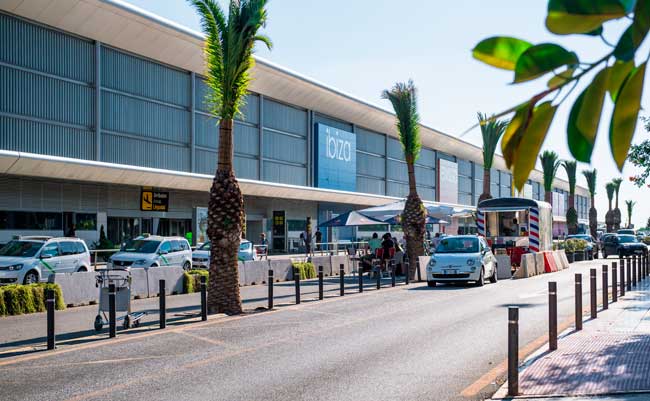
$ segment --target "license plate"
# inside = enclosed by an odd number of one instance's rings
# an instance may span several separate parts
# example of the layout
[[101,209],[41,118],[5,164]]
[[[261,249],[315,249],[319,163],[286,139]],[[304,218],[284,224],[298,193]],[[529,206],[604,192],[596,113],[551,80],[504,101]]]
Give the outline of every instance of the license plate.
[[641,254],[644,252],[641,250],[635,250],[634,253],[637,254]]
[[458,271],[456,270],[448,269],[444,271],[444,274],[447,275],[453,275],[457,274]]

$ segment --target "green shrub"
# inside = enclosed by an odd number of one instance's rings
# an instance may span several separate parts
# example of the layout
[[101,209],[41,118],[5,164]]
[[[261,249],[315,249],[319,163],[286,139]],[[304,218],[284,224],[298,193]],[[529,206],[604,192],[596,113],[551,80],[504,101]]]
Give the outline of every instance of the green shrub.
[[200,276],[206,276],[206,282],[209,275],[208,270],[200,269],[195,269],[184,272],[183,291],[185,293],[191,293],[199,291],[200,287]]
[[317,276],[316,270],[314,264],[311,262],[292,262],[292,267],[299,270],[300,278],[302,280],[316,278]]
[[565,241],[565,251],[569,253],[584,251],[586,248],[588,244],[586,240],[574,238],[570,238]]
[[45,301],[45,289],[53,289],[55,292],[55,309],[62,310],[66,308],[61,289],[59,285],[55,283],[36,283],[38,284],[20,285],[11,285],[0,287],[0,316],[9,315],[18,315],[26,313],[42,312],[46,310]]

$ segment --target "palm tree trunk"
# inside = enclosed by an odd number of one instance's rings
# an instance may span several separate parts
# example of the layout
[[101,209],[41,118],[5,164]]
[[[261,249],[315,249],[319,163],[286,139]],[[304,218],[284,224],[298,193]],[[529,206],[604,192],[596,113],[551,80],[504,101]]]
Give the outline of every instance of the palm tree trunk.
[[240,188],[233,171],[233,120],[221,120],[219,128],[219,149],[217,170],[211,187],[208,208],[208,224],[207,233],[211,242],[208,293],[208,313],[240,314],[242,310],[239,286],[238,259],[238,253],[244,217],[244,209],[243,198]]
[[545,191],[545,202],[546,202],[552,205],[552,191]]
[[589,212],[589,224],[591,236],[595,239],[597,238],[597,211],[595,207],[594,206],[594,197],[592,194],[590,198],[591,206]]
[[492,198],[491,193],[491,180],[490,169],[484,169],[483,172],[483,189],[482,193],[479,198],[479,202],[480,202],[484,200]]
[[417,192],[416,182],[414,168],[414,158],[406,158],[409,181],[409,194],[406,200],[403,215],[403,228],[409,260],[409,278],[414,280],[416,271],[417,264],[419,257],[424,255],[424,244],[425,230],[426,214],[424,206]]

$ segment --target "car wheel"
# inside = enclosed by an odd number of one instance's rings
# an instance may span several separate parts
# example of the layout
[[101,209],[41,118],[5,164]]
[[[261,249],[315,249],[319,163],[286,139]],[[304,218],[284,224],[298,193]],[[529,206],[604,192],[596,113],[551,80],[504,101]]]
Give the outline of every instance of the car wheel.
[[436,281],[428,281],[427,283],[428,287],[436,287],[437,283]]
[[605,259],[609,258],[608,257],[607,253],[603,250],[603,258]]
[[619,251],[619,259],[623,258],[624,256],[624,255],[623,251]]
[[484,278],[484,268],[482,268],[478,279],[475,284],[475,286],[480,287],[482,287],[484,284],[485,283]]
[[84,266],[82,266],[78,268],[77,272],[86,272],[88,271],[86,267]]
[[490,278],[490,282],[493,283],[497,283],[498,279],[497,274],[498,267],[497,269],[497,264],[495,264],[494,267],[492,276]]
[[102,329],[103,325],[103,321],[101,316],[99,315],[97,315],[94,322],[94,328],[96,332],[100,332]]
[[37,272],[33,270],[32,270],[25,274],[23,285],[24,284],[29,284],[38,283],[39,280]]
[[191,263],[189,261],[185,261],[185,263],[183,264],[183,268],[186,272],[187,271],[191,270]]
[[128,329],[131,327],[130,316],[128,315],[127,314],[124,318],[123,329],[127,330]]

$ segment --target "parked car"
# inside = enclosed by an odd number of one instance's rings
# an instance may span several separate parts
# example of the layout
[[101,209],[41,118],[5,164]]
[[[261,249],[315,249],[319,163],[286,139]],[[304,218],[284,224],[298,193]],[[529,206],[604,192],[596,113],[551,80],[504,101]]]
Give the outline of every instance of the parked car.
[[120,267],[130,267],[137,268],[171,266],[181,266],[186,270],[190,270],[192,265],[192,252],[187,239],[180,237],[171,237],[153,236],[143,235],[130,240],[122,244],[120,251],[112,255],[107,262],[107,268]]
[[586,241],[587,243],[585,250],[589,252],[593,252],[593,256],[594,258],[598,258],[599,246],[598,242],[597,242],[588,234],[577,234],[575,235],[571,235],[567,236],[567,239],[581,239]]
[[618,234],[605,237],[602,250],[604,259],[611,255],[623,256],[627,256],[635,254],[642,254],[647,255],[648,249],[646,245],[638,241],[635,235],[623,234]]
[[477,286],[482,286],[487,277],[494,284],[497,280],[497,262],[484,237],[464,235],[462,236],[449,236],[441,239],[427,266],[427,281],[429,287],[434,287],[439,282],[465,282],[474,281]]
[[57,238],[38,236],[24,236],[9,242],[0,249],[0,284],[26,284],[35,283],[48,278],[50,274],[60,273],[88,271],[92,270],[88,248],[83,240],[76,238]]
[[633,229],[619,229],[617,232],[617,234],[634,235],[636,235],[636,231]]
[[[203,244],[192,253],[192,267],[195,268],[205,269],[209,268],[210,246],[212,244],[208,241]],[[254,251],[252,242],[242,239],[240,242],[240,246],[238,254],[238,259],[242,261],[249,261],[254,260]]]

